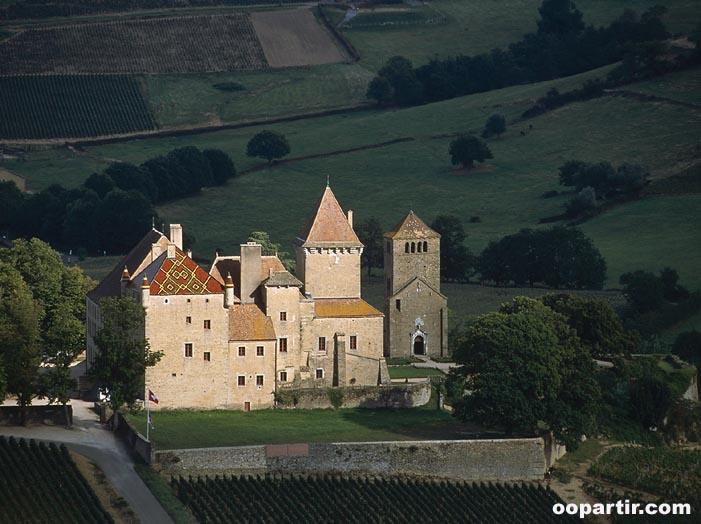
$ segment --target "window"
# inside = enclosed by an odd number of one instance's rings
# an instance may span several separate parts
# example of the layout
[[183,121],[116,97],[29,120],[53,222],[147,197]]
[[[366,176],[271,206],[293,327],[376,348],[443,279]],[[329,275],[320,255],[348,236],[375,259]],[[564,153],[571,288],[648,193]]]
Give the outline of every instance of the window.
[[241,357],[245,357],[246,353],[246,348],[245,346],[242,346],[238,347],[238,356]]
[[262,375],[256,375],[256,386],[263,386],[264,384],[264,376]]
[[245,375],[238,375],[237,378],[237,385],[240,387],[242,387],[246,385],[246,379]]
[[318,351],[321,352],[326,352],[326,338],[324,337],[319,337],[318,342]]
[[287,371],[281,371],[280,374],[280,382],[287,382]]
[[417,252],[422,252],[422,244],[423,243],[419,242],[417,244]]
[[204,352],[204,361],[209,362],[211,361],[211,353],[209,352]]
[[256,355],[260,357],[264,356],[264,346],[257,346],[256,351]]
[[192,322],[192,318],[191,316],[187,316],[185,320],[186,324],[191,324]]
[[357,336],[353,335],[351,336],[350,337],[350,349],[353,350],[357,350]]
[[204,329],[211,329],[211,321],[209,320],[204,320]]
[[279,313],[279,317],[280,321],[287,321],[287,316],[286,311],[282,311]]
[[405,253],[409,253],[410,251],[410,245],[407,241],[405,244]]
[[192,357],[193,355],[193,344],[191,343],[186,343],[184,346],[184,356],[187,357]]
[[401,301],[400,299],[396,299],[395,302],[396,309],[399,311],[401,311]]
[[427,252],[428,250],[428,245],[427,241],[424,241],[423,244],[423,252]]
[[415,253],[416,251],[416,246],[415,242],[412,242],[411,245],[411,253]]
[[324,377],[324,372],[323,368],[317,368],[316,371],[315,375],[316,379],[323,379]]
[[279,341],[279,351],[282,352],[287,352],[288,348],[287,347],[287,338],[280,338]]

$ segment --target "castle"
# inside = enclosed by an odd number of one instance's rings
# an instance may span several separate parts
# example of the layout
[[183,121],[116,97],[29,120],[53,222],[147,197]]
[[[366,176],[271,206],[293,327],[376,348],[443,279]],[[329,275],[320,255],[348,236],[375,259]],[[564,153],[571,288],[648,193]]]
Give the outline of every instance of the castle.
[[100,299],[109,296],[132,296],[145,307],[145,336],[153,349],[164,352],[160,362],[146,370],[145,385],[159,395],[159,408],[221,408],[251,410],[272,407],[278,391],[293,388],[390,384],[385,357],[445,355],[447,346],[446,300],[439,290],[440,237],[411,212],[393,231],[385,235],[386,311],[384,315],[361,298],[360,258],[364,249],[353,228],[353,212],[345,214],[328,185],[314,212],[295,241],[297,276],[287,271],[277,256],[263,255],[260,243],[242,243],[240,256],[216,256],[208,272],[183,250],[181,225],[171,224],[169,237],[153,228],[87,297],[87,331],[88,365],[93,362],[96,352],[94,337],[100,327]]

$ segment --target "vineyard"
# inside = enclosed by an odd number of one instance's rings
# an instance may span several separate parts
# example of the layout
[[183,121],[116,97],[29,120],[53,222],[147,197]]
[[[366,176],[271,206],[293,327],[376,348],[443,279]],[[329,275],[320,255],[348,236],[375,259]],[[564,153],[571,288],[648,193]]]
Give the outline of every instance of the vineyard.
[[168,17],[79,24],[37,29],[28,29],[0,43],[0,75],[19,74],[148,73],[182,73],[250,70],[267,68],[268,64],[248,13],[236,13],[223,15]]
[[150,114],[136,80],[125,76],[69,75],[65,76],[0,76],[0,139],[41,139],[97,136],[156,129],[156,125]]
[[0,521],[4,524],[113,524],[113,519],[103,509],[84,477],[80,473],[64,445],[59,448],[53,443],[48,445],[22,439],[0,437]]
[[201,524],[271,524],[320,522],[342,524],[458,523],[493,524],[558,524],[580,522],[576,517],[553,515],[552,506],[561,501],[553,491],[542,486],[462,483],[370,478],[310,477],[282,477],[266,475],[262,477],[171,478],[171,486],[177,495],[190,509]]

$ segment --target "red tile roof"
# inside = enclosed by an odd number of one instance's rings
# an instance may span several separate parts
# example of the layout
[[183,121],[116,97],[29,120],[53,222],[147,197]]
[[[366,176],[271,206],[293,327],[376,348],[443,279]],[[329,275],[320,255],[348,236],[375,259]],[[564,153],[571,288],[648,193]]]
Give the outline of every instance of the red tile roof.
[[304,246],[325,245],[340,245],[344,247],[362,247],[362,244],[355,233],[342,209],[330,188],[327,186],[317,206],[315,213],[307,222],[298,237]]
[[438,238],[442,236],[428,226],[411,210],[392,230],[384,234],[384,237],[396,239]]
[[275,340],[276,336],[271,319],[262,312],[256,304],[238,304],[229,307],[229,340],[239,341]]
[[[224,257],[217,257],[213,262],[210,271],[211,276],[224,286],[227,274],[231,274],[234,284],[234,288],[236,296],[240,296],[240,256],[226,256]],[[270,276],[270,269],[274,273],[286,271],[281,261],[275,256],[261,256],[261,282]]]
[[383,316],[381,312],[363,300],[358,298],[350,298],[346,299],[315,299],[316,317],[362,317]]
[[151,281],[150,290],[151,295],[177,295],[223,293],[223,286],[181,250],[176,247],[175,252],[175,258],[171,259],[163,256],[158,259],[163,261]]

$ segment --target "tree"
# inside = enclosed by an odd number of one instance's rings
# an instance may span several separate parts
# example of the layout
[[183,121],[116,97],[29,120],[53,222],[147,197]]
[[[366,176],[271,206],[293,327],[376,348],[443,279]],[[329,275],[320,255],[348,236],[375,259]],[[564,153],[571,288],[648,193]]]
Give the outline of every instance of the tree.
[[495,135],[498,137],[505,132],[506,128],[506,124],[505,117],[500,114],[492,114],[488,119],[485,124],[485,126],[481,136],[485,139]]
[[222,185],[226,184],[227,180],[236,176],[237,174],[233,161],[226,153],[218,149],[207,149],[202,151],[202,153],[208,160],[211,168],[213,183],[216,185]]
[[450,281],[467,281],[473,272],[475,263],[473,255],[464,244],[467,237],[464,231],[462,223],[458,217],[453,215],[440,215],[435,218],[430,227],[441,235],[440,247],[441,265],[441,275],[443,279]]
[[465,169],[473,166],[475,161],[482,162],[486,159],[494,158],[488,146],[483,141],[476,137],[463,135],[452,141],[450,145],[449,152],[451,156],[451,161],[453,165],[461,164]]
[[171,150],[167,156],[171,168],[176,167],[172,174],[175,175],[175,182],[183,185],[187,190],[184,194],[193,194],[200,191],[201,187],[207,187],[213,185],[213,175],[209,160],[199,149],[193,146],[187,146]]
[[370,81],[365,97],[376,101],[378,105],[383,107],[391,104],[394,97],[392,86],[387,78],[380,76],[376,76]]
[[598,205],[594,188],[587,186],[577,193],[566,205],[566,214],[570,217],[575,217],[581,214],[595,209]]
[[517,432],[536,433],[541,423],[546,424],[559,440],[565,442],[569,448],[576,447],[580,436],[591,429],[599,393],[591,358],[563,317],[535,300],[518,296],[512,303],[505,304],[499,312],[482,315],[470,327],[455,352],[455,359],[461,365],[454,373],[465,381],[465,388],[470,392],[455,403],[455,415],[464,419],[471,419],[491,427],[503,427],[508,435]]
[[544,282],[551,287],[559,288],[564,287],[580,289],[601,289],[606,279],[606,263],[602,255],[592,242],[581,230],[575,228],[557,227],[549,231],[547,235],[543,237],[543,245],[539,247],[542,254],[543,271],[545,275]]
[[104,196],[115,188],[115,183],[109,175],[105,173],[92,173],[83,183],[83,187],[94,191],[101,200]]
[[678,335],[675,340],[672,347],[672,353],[678,356],[688,362],[695,364],[701,370],[701,332],[694,330],[691,331],[683,332]]
[[127,163],[120,162],[112,164],[102,173],[112,179],[116,187],[124,191],[128,191],[132,190],[137,191],[149,199],[150,202],[157,202],[159,198],[158,192],[158,188],[154,183],[150,175],[150,172],[142,167]]
[[24,281],[20,272],[6,262],[0,262],[0,359],[5,372],[7,391],[17,396],[17,403],[21,409],[21,423],[24,424],[26,417],[26,407],[30,405],[37,392],[37,383],[41,354],[39,342],[40,332],[40,318],[43,310],[40,305],[33,297],[28,285]]
[[281,244],[275,243],[271,240],[268,233],[263,231],[256,231],[251,232],[247,240],[249,242],[255,242],[261,245],[263,255],[273,256],[277,256],[285,268],[289,271],[294,271],[296,263],[295,259],[291,256],[289,252],[283,250]]
[[538,33],[543,34],[551,34],[559,36],[574,35],[581,33],[584,29],[583,15],[576,7],[572,0],[544,0],[538,10],[541,18],[538,22]]
[[388,94],[393,102],[400,106],[409,106],[421,103],[423,99],[423,87],[417,78],[412,62],[404,57],[400,56],[395,56],[390,58],[378,72],[377,76],[369,85],[367,94],[368,98],[372,98],[379,102],[389,103]]
[[629,304],[639,312],[644,313],[658,309],[664,304],[664,286],[660,278],[650,272],[639,270],[625,273],[620,277],[619,282],[623,287],[623,292]]
[[108,193],[98,209],[95,221],[96,231],[100,234],[98,247],[110,253],[118,254],[127,252],[152,228],[152,222],[157,215],[152,205],[144,195],[136,191],[126,192],[118,189]]
[[674,399],[669,385],[655,375],[646,374],[631,384],[630,391],[630,405],[634,416],[641,424],[644,428],[661,427],[668,411],[671,407]]
[[370,276],[372,267],[382,269],[384,260],[383,243],[383,229],[379,221],[375,217],[371,217],[361,222],[356,226],[356,232],[360,240],[364,245],[363,256],[361,259],[362,264],[367,268],[368,276]]
[[268,131],[262,131],[254,136],[247,144],[247,156],[252,157],[257,157],[267,159],[270,165],[273,160],[282,158],[290,153],[290,146],[285,136],[279,133]]
[[0,181],[0,227],[9,227],[14,221],[15,215],[23,202],[23,197],[22,193],[17,187],[14,181]]
[[154,365],[162,358],[163,352],[151,350],[148,341],[144,337],[144,329],[145,315],[143,307],[133,297],[104,297],[100,302],[103,325],[94,338],[97,354],[90,372],[99,384],[101,390],[107,394],[109,407],[116,411],[125,405],[131,408],[137,400],[143,397],[146,368]]

